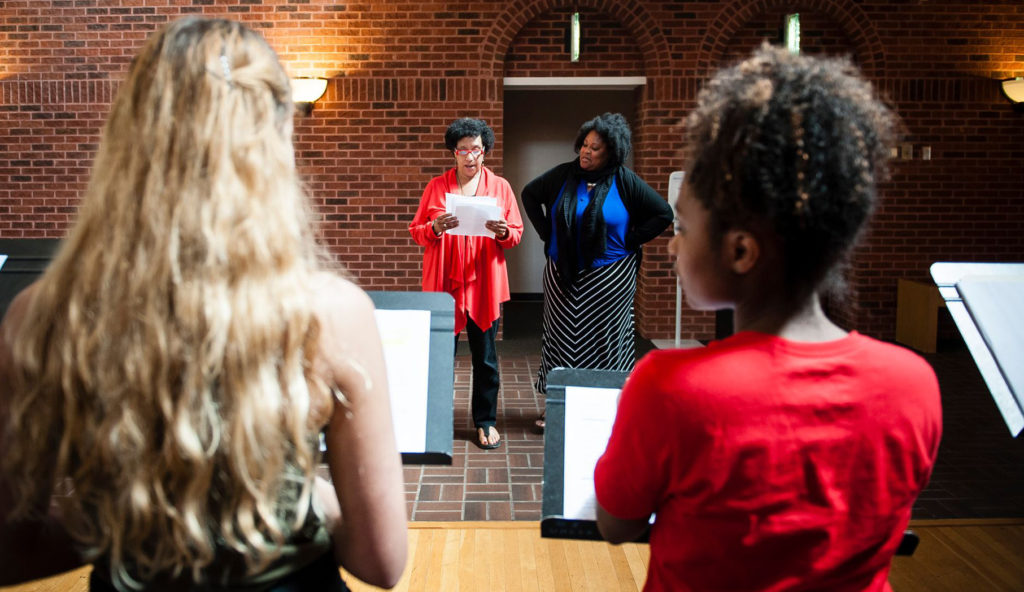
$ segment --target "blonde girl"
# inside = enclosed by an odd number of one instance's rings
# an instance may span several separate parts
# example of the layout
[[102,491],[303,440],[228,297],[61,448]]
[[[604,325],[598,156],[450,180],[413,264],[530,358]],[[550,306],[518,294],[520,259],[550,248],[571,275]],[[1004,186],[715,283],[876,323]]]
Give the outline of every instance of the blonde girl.
[[[255,32],[231,21],[191,18],[174,22],[151,37],[134,60],[104,128],[92,176],[75,225],[43,278],[16,297],[3,321],[0,345],[0,424],[3,446],[0,498],[0,584],[21,581],[92,562],[91,589],[343,589],[337,565],[374,585],[393,586],[403,570],[406,552],[405,511],[400,459],[395,447],[380,343],[368,297],[350,281],[329,270],[315,243],[293,159],[290,83],[271,47]],[[331,483],[317,477],[320,431],[325,432]]]

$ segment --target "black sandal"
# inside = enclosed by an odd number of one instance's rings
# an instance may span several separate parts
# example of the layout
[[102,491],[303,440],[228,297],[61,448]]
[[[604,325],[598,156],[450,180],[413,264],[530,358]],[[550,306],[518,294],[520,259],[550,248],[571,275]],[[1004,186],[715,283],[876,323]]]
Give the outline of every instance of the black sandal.
[[[477,445],[482,449],[489,450],[498,448],[501,444],[500,434],[499,436],[499,440],[493,444],[487,443],[481,443],[480,440],[479,434],[478,432],[476,440]],[[484,430],[485,434],[485,438],[489,438],[491,429],[495,426],[477,426],[476,430]]]
[[544,432],[546,421],[546,409],[537,418],[534,423],[535,428],[542,433]]

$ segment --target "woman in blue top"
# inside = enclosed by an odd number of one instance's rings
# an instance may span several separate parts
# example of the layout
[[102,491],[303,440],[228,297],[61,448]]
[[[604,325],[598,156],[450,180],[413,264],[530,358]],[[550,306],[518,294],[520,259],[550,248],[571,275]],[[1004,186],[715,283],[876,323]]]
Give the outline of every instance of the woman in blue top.
[[[663,198],[623,164],[631,150],[631,132],[622,114],[605,113],[582,124],[573,147],[580,157],[554,167],[526,185],[521,196],[528,217],[545,244],[544,299],[542,357],[536,388],[546,394],[547,372],[556,367],[630,371],[635,361],[633,305],[641,245],[658,236],[673,220],[671,209]],[[537,425],[543,428],[543,415]]]

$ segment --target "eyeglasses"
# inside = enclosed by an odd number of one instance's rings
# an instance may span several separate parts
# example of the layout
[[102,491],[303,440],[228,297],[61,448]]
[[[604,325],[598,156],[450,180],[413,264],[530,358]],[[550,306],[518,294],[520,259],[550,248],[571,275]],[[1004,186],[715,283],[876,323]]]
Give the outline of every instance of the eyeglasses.
[[476,158],[481,156],[484,152],[483,148],[476,147],[471,149],[455,149],[454,152],[457,156],[464,157],[471,155]]

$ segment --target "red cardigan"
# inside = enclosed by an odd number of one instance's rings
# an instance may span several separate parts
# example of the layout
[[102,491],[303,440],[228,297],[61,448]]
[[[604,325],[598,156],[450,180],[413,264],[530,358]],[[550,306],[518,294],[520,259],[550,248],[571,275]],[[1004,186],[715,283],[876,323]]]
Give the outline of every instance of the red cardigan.
[[454,168],[431,180],[425,189],[415,216],[408,228],[415,242],[424,247],[422,286],[423,291],[445,291],[455,298],[455,334],[462,332],[468,317],[473,319],[477,326],[485,330],[500,316],[500,304],[510,299],[504,249],[516,246],[522,238],[523,224],[515,196],[508,182],[484,166],[476,193],[480,196],[495,197],[508,226],[508,236],[501,240],[486,237],[441,235],[437,237],[431,227],[433,220],[445,211],[445,193],[459,193],[459,185]]

